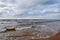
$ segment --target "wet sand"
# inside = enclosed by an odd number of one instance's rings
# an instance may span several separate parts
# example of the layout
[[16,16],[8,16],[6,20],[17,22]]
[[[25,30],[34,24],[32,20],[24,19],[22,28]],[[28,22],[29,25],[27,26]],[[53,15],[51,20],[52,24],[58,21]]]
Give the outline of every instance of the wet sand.
[[49,38],[45,38],[45,39],[39,37],[30,33],[25,32],[27,33],[22,32],[21,34],[21,31],[7,31],[9,32],[1,33],[0,34],[0,40],[60,40],[60,33],[58,33],[55,35]]

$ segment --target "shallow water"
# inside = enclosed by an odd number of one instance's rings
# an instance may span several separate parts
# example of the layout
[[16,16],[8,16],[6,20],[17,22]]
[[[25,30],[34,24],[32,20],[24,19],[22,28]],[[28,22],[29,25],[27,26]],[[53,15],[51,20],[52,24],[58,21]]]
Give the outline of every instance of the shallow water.
[[[20,32],[12,32],[12,33],[6,33],[5,35],[9,34],[8,35],[11,35],[13,33],[15,35],[15,34],[17,35],[17,34],[20,34],[21,35],[21,34],[27,35],[28,34],[28,37],[29,35],[34,35],[34,36],[30,36],[34,38],[48,38],[53,36],[56,35],[59,31],[60,30],[60,21],[55,21],[55,22],[47,22],[45,21],[45,22],[37,22],[37,21],[35,22],[36,21],[32,22],[32,25],[31,22],[23,22],[21,21],[20,22],[15,20],[15,21],[13,20],[13,22],[10,21],[7,21],[5,19],[6,23],[5,22],[3,22],[3,25],[0,24],[1,25],[1,28],[0,29],[4,30],[2,28],[4,28],[5,27],[5,30],[6,28],[8,29],[9,28],[11,29],[11,28],[15,28],[16,29],[16,31],[20,31]],[[0,30],[1,32],[3,32]],[[9,22],[7,23],[7,22]],[[37,22],[37,24],[36,23]],[[17,24],[15,25],[15,24]],[[21,22],[22,22],[22,23]],[[29,24],[29,25],[28,25]],[[35,37],[36,36],[36,37]]]

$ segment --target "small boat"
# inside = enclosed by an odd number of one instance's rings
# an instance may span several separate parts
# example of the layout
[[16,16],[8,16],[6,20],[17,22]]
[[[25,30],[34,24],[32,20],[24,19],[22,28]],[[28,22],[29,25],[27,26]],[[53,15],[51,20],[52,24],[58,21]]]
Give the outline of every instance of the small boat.
[[15,31],[15,27],[6,27],[7,31]]

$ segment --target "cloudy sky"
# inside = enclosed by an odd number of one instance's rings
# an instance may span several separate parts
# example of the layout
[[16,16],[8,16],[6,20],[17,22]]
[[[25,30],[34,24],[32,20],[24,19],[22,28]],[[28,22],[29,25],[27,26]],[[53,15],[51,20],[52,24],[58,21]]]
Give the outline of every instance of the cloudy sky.
[[7,19],[12,18],[16,18],[29,19],[60,19],[60,0],[0,0],[0,16],[1,20],[3,18],[9,18]]

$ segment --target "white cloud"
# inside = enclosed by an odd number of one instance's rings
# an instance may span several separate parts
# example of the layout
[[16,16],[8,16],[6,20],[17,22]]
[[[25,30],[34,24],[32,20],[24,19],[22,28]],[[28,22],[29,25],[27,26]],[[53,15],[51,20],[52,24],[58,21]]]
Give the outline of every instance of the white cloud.
[[59,15],[60,15],[60,14],[55,14],[51,13],[53,14],[48,14],[40,16],[36,16],[24,17],[21,19],[60,19],[56,17]]
[[24,8],[25,8],[28,7],[26,8],[36,5],[41,4],[47,1],[50,1],[48,0],[16,0],[16,4],[17,3],[19,7]]
[[[43,5],[43,3],[48,2],[48,1],[52,1],[52,0],[16,0],[15,4],[14,3],[9,3],[12,2],[11,0],[0,0],[0,5],[6,5],[5,7],[0,7],[0,14],[2,15],[0,16],[1,18],[15,18],[15,16],[23,14],[24,15],[25,14],[33,15],[33,16],[28,16],[28,17],[25,17],[25,16],[23,18],[56,18],[58,14],[59,15],[60,14],[60,9],[59,9],[60,7],[59,7],[60,6],[59,3],[51,4],[51,5]],[[34,14],[39,14],[40,16],[37,15],[37,16],[34,16]],[[21,18],[21,16],[17,18]],[[1,1],[3,1],[2,3]],[[6,3],[6,2],[8,2]],[[5,2],[4,1],[5,1]],[[27,16],[27,15],[26,15]]]

